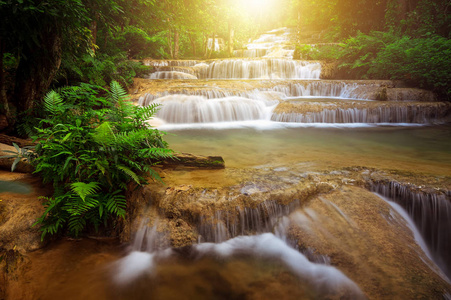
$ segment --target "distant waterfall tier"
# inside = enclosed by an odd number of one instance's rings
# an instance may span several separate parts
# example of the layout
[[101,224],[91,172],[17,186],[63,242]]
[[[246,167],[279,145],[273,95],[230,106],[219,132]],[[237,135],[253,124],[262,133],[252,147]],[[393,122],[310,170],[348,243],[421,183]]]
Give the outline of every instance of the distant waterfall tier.
[[245,98],[236,97],[232,97],[213,99],[207,99],[201,96],[172,95],[156,99],[154,102],[161,104],[161,109],[157,112],[157,117],[168,123],[201,123],[224,122],[237,121],[258,120],[268,118],[271,109],[262,101]]
[[421,123],[423,124],[449,121],[451,116],[451,106],[446,103],[411,103],[391,105],[383,102],[375,102],[355,103],[331,103],[327,104],[319,103],[307,103],[301,104],[281,103],[275,110],[271,118],[273,121],[282,122],[311,123]]
[[321,72],[321,64],[316,62],[296,61],[285,59],[265,59],[255,60],[233,59],[228,60],[214,61],[208,66],[207,77],[209,79],[319,79]]
[[158,72],[152,73],[149,77],[149,79],[199,79],[195,76],[184,72],[170,71],[160,71],[162,72]]
[[242,49],[240,50],[235,50],[234,52],[234,56],[237,57],[243,57],[252,58],[263,57],[267,54],[268,50],[269,49]]
[[155,67],[190,67],[194,66],[200,62],[193,60],[162,60],[146,59],[142,61],[144,65]]
[[[152,88],[146,93],[139,97],[138,104],[145,106],[154,100],[161,97],[174,94],[193,95],[203,96],[209,99],[236,96],[254,99],[267,99],[268,93],[279,94],[279,100],[283,100],[291,97],[328,97],[352,99],[377,100],[381,92],[385,90],[388,95],[393,95],[394,100],[399,100],[432,101],[434,98],[432,93],[423,92],[421,93],[411,93],[412,89],[402,88],[386,88],[387,84],[393,86],[393,82],[387,81],[344,81],[320,80],[274,80],[250,81],[234,80],[220,81],[199,80],[188,83],[182,83],[178,81],[170,81],[166,82],[163,88]],[[205,65],[198,64],[196,68],[205,70]]]

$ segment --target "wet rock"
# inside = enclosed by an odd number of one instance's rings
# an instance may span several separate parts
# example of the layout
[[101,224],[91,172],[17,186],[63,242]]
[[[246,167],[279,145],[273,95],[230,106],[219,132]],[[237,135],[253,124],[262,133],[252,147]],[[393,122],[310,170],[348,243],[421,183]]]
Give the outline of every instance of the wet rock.
[[451,291],[451,286],[438,274],[432,263],[415,241],[412,233],[405,223],[383,200],[364,189],[353,187],[346,187],[332,193],[314,198],[303,208],[291,215],[292,225],[289,236],[298,241],[300,249],[313,249],[317,255],[325,255],[330,258],[330,263],[343,271],[346,275],[357,283],[370,299],[387,298],[401,298],[412,299],[421,296],[439,299],[447,292]]
[[5,249],[14,249],[22,253],[37,250],[45,245],[41,240],[41,233],[38,226],[32,226],[44,212],[44,208],[38,196],[48,195],[50,191],[41,187],[40,179],[24,174],[0,172],[0,180],[11,181],[19,181],[31,186],[31,192],[27,194],[22,194],[11,192],[6,192],[0,193],[0,248]]
[[437,100],[433,92],[427,90],[415,88],[387,88],[386,91],[386,100],[391,101],[403,101],[408,100],[417,101],[432,102]]

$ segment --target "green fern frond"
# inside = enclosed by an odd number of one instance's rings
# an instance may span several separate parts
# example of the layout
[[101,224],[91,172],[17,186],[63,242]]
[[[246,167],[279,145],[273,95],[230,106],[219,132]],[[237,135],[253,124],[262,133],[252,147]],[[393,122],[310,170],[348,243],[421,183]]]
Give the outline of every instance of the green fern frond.
[[116,139],[116,137],[111,126],[109,122],[104,122],[97,127],[93,135],[94,141],[100,144],[111,145],[115,143]]
[[118,165],[117,168],[134,180],[136,183],[140,185],[141,183],[139,178],[137,174],[130,169],[122,165]]
[[44,98],[44,108],[49,112],[52,114],[54,114],[59,111],[60,111],[63,100],[60,95],[56,92],[55,91],[51,91],[47,93]]
[[162,179],[156,171],[150,168],[149,168],[148,172],[152,179],[153,179],[159,182],[164,183]]
[[71,186],[71,190],[75,193],[84,201],[88,195],[92,195],[93,194],[100,189],[100,184],[97,182],[83,183],[85,182],[76,182],[69,185]]
[[127,93],[117,81],[112,81],[110,85],[110,97],[113,103],[119,103],[124,101],[127,100],[128,97]]
[[142,121],[146,121],[152,118],[158,111],[161,105],[162,104],[156,103],[154,103],[144,107],[140,106],[137,107],[136,116],[138,118],[142,120]]
[[72,215],[74,216],[71,216],[68,223],[69,230],[74,236],[75,234],[76,238],[86,225],[86,219],[82,217]]
[[109,197],[105,207],[108,211],[122,217],[125,216],[126,210],[125,212],[126,206],[126,201],[125,197],[117,192],[115,193],[114,193]]

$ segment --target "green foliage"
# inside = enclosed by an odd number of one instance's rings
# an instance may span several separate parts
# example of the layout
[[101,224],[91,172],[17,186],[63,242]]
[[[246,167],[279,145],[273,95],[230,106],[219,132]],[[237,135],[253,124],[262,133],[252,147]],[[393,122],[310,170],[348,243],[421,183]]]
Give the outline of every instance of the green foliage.
[[130,85],[135,77],[148,73],[149,68],[136,61],[128,60],[124,54],[119,54],[115,56],[109,56],[105,54],[99,54],[95,56],[89,54],[85,54],[79,59],[72,60],[68,59],[63,60],[62,66],[57,77],[57,81],[66,83],[67,84],[74,84],[79,82],[83,82],[100,86],[107,86],[113,81],[117,81],[126,86]]
[[400,36],[392,32],[380,32],[376,31],[369,34],[360,33],[356,36],[348,38],[345,42],[339,45],[330,45],[319,47],[313,47],[308,45],[298,46],[297,50],[304,59],[325,60],[337,59],[340,63],[339,67],[347,78],[360,79],[364,78],[375,79],[382,79],[403,80],[415,86],[433,90],[440,96],[446,98],[451,98],[451,43],[450,39],[431,34],[421,38],[414,38],[406,35]]
[[102,32],[100,33],[107,36],[107,42],[101,52],[111,56],[115,56],[119,54],[126,54],[127,57],[131,59],[140,59],[148,57],[159,58],[167,58],[167,54],[163,50],[167,42],[164,32],[157,32],[150,34],[141,28],[134,26],[127,26],[122,29],[120,28],[115,28],[113,32]]
[[377,54],[368,73],[371,76],[394,79],[399,79],[414,83],[420,87],[434,90],[439,94],[446,97],[451,98],[451,40],[437,36],[432,36],[425,38],[412,38],[405,36],[387,45]]
[[342,48],[337,58],[339,58],[341,62],[339,67],[346,71],[349,74],[360,79],[368,77],[368,72],[372,65],[379,51],[389,44],[397,40],[397,36],[389,32],[383,32],[375,31],[368,34],[358,33],[356,37],[351,37],[341,44]]
[[[49,92],[44,99],[45,118],[40,119],[34,138],[38,143],[35,149],[36,156],[32,161],[37,173],[42,176],[44,182],[52,182],[55,190],[53,197],[45,199],[46,211],[37,222],[42,224],[43,237],[47,234],[54,234],[66,229],[70,235],[78,236],[87,226],[93,226],[97,229],[100,225],[125,215],[126,203],[124,193],[128,183],[132,181],[139,185],[147,183],[146,175],[157,180],[161,180],[156,172],[151,169],[152,165],[163,158],[172,157],[172,152],[162,138],[162,134],[158,130],[150,128],[147,121],[156,112],[157,106],[141,107],[128,102],[126,93],[119,83],[113,81],[109,92],[97,87],[84,84],[79,87],[71,87]],[[98,96],[99,93],[108,93],[106,98]]]
[[295,54],[301,59],[310,60],[323,60],[330,61],[335,60],[339,58],[342,50],[342,45],[336,44],[312,45],[306,44],[301,45],[297,45],[295,50]]

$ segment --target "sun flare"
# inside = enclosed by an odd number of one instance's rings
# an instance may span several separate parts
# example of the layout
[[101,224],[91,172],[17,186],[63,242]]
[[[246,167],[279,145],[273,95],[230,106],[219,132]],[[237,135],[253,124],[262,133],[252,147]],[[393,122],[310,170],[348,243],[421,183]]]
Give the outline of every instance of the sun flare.
[[243,7],[248,13],[253,14],[259,14],[270,9],[276,1],[277,0],[245,0],[247,1],[242,1],[241,3]]

